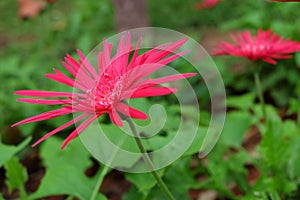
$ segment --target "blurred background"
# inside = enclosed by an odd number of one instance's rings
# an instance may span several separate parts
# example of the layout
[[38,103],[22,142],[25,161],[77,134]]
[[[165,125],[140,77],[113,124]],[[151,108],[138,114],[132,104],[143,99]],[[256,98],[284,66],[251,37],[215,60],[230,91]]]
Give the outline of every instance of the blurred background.
[[[52,109],[46,106],[25,104],[17,102],[13,91],[23,89],[37,89],[57,91],[63,91],[64,87],[45,78],[44,74],[51,73],[53,66],[62,70],[62,61],[67,52],[73,56],[78,48],[86,54],[105,38],[127,29],[146,26],[162,27],[176,30],[186,34],[198,41],[209,53],[213,50],[217,43],[223,40],[230,40],[229,33],[234,33],[247,29],[256,33],[259,28],[270,29],[286,38],[300,41],[300,4],[294,3],[273,3],[263,0],[224,0],[211,7],[204,7],[201,0],[102,0],[11,0],[0,0],[0,77],[1,81],[0,90],[0,136],[3,143],[7,145],[16,145],[30,136],[38,138],[42,132],[48,131],[61,124],[62,119],[11,128],[10,125],[20,120],[38,113]],[[298,110],[300,91],[299,77],[300,73],[300,55],[298,52],[292,59],[281,61],[275,66],[263,68],[266,102],[276,107],[281,112],[294,119]],[[246,61],[234,58],[213,57],[223,77],[228,96],[243,95],[253,91],[252,77]],[[29,193],[36,190],[45,171],[40,157],[38,148],[33,149],[29,147],[22,150],[18,155],[22,163],[26,167],[30,177],[30,183],[26,184],[26,189]],[[125,181],[122,174],[112,174],[110,179],[113,183],[108,183],[111,199],[121,199],[121,196],[129,190],[130,184],[126,182],[115,183],[114,179]],[[0,190],[7,200],[19,196],[16,190],[10,197],[5,181],[5,171],[2,166],[0,170]],[[201,106],[206,110],[210,100],[200,87],[197,93],[201,102]],[[218,191],[222,199],[233,199],[232,195],[216,186],[214,189]],[[195,199],[199,198],[199,191],[190,192],[189,198]],[[240,192],[228,189],[229,193],[238,194]],[[230,149],[231,143],[223,148]],[[63,196],[56,199],[64,199],[67,197]],[[198,87],[195,82],[194,88]],[[244,195],[246,189],[242,190]],[[254,139],[254,143],[259,141]],[[123,185],[125,189],[120,189]]]

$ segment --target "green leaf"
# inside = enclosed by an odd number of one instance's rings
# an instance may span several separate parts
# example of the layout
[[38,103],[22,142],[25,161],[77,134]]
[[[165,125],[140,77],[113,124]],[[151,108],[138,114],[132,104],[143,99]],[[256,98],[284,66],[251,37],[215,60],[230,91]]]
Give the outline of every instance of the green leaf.
[[253,93],[250,93],[246,94],[238,96],[232,96],[227,98],[227,106],[230,107],[237,108],[242,110],[246,110],[250,109],[253,105],[254,103],[254,99],[255,97]]
[[270,107],[269,106],[267,110],[268,116],[268,120],[267,122],[265,131],[263,133],[263,138],[259,146],[259,150],[260,152],[264,157],[266,164],[271,166],[279,170],[290,156],[288,151],[290,144],[286,140],[287,134],[285,134],[285,132],[284,128],[289,126],[284,126],[280,118],[276,112],[275,110]]
[[220,29],[226,30],[235,29],[239,27],[247,26],[248,27],[261,27],[262,21],[260,14],[262,13],[253,12],[255,13],[252,13],[246,14],[238,20],[229,20],[228,22],[224,22],[220,27]]
[[245,112],[241,112],[235,111],[227,114],[227,115],[223,129],[220,139],[220,143],[221,142],[229,146],[238,147],[240,146],[245,133],[249,128],[251,124],[251,119],[250,115]]
[[190,168],[191,157],[186,157],[176,161],[172,166],[166,173],[164,178],[165,178],[166,183],[170,188],[170,190],[177,193],[178,194],[187,194],[189,189],[193,188],[196,182],[195,183],[194,177]]
[[298,53],[295,53],[295,61],[297,66],[300,67],[300,52],[296,52]]
[[26,126],[20,126],[18,127],[20,131],[21,131],[23,136],[30,136],[33,132],[33,131],[36,126],[36,124],[34,123],[28,123],[30,124],[26,124]]
[[[149,139],[148,141],[152,149],[159,149],[159,151],[152,151],[152,160],[154,165],[158,166],[164,163],[170,163],[177,160],[173,158],[178,158],[184,154],[188,149],[189,153],[193,150],[189,149],[195,140],[195,139],[199,139],[197,141],[198,143],[201,139],[201,135],[198,135],[199,138],[196,137],[199,132],[197,132],[198,124],[195,124],[193,120],[188,120],[181,124],[180,129],[174,131],[169,131],[166,136],[162,137],[162,136],[157,135]],[[199,144],[194,144],[193,148]],[[199,151],[200,147],[198,150]]]
[[0,158],[0,167],[6,163],[6,161],[8,161],[12,157],[18,152],[24,148],[31,140],[31,137],[28,137],[27,139],[22,142],[22,143],[17,146],[12,146],[3,144],[0,139],[0,153],[1,151]]
[[97,194],[96,199],[97,200],[107,200],[107,198],[102,194]]
[[122,198],[122,200],[133,200],[137,199],[144,200],[146,199],[145,195],[140,192],[137,187],[133,186],[132,186],[129,191],[129,192],[125,194]]
[[6,183],[11,194],[14,189],[19,189],[21,195],[21,199],[23,199],[27,196],[26,195],[24,187],[25,182],[28,180],[28,177],[26,169],[21,165],[19,161],[16,157],[12,157],[5,165],[6,173]]
[[[299,169],[300,163],[300,157],[299,153],[294,153],[300,151],[300,145],[299,147],[300,141],[300,136],[298,135],[296,136],[294,136],[289,147],[289,150],[291,158],[290,158],[289,162],[290,166],[290,170],[288,172],[292,178],[300,177],[300,167]],[[296,130],[298,130],[297,128]]]
[[197,133],[192,143],[184,154],[185,156],[194,154],[199,152],[201,147],[203,143],[204,137],[207,132],[208,127],[204,127],[200,126],[198,129]]
[[[125,176],[126,179],[132,183],[138,188],[139,192],[143,193],[145,197],[151,189],[152,188],[157,184],[155,179],[151,173],[126,173]],[[164,170],[163,170],[156,171],[160,177],[162,177],[164,173]]]
[[[147,197],[145,200],[165,200],[167,199],[166,196],[159,187],[155,187]],[[177,191],[172,191],[172,190],[171,188],[171,192],[176,200],[189,200],[191,199],[188,194],[188,192],[184,193],[186,194],[180,193],[175,192]]]
[[[185,200],[189,200],[188,194],[188,190],[194,187],[196,183],[193,177],[192,172],[190,168],[190,156],[185,158],[181,159],[172,164],[172,167],[167,170],[164,179],[165,183],[170,190],[173,195],[174,195],[175,199]],[[162,200],[166,199],[165,195],[157,185],[153,185],[155,181],[150,174],[126,174],[130,176],[129,180],[134,183],[129,192],[122,198],[125,200],[139,199],[144,200]],[[145,190],[141,190],[141,188],[148,188]],[[148,189],[151,188],[150,194],[147,189]],[[146,180],[151,177],[151,180]],[[163,170],[159,172],[164,172]],[[141,185],[138,184],[143,184]]]
[[273,191],[275,192],[270,192],[269,197],[270,195],[271,200],[281,200],[281,198],[279,194],[278,193],[278,192]]
[[[104,162],[112,168],[126,168],[124,169],[131,168],[141,157],[141,155],[135,153],[133,154],[129,152],[140,152],[135,142],[133,137],[129,136],[130,132],[128,126],[127,128],[128,134],[124,133],[120,128],[112,124],[111,125],[103,124],[99,126],[98,121],[94,122],[87,127],[85,131],[80,137],[83,142],[85,146],[89,151],[95,158]],[[125,123],[124,130],[127,124]],[[126,159],[123,158],[126,157]]]
[[90,154],[86,150],[81,143],[79,139],[73,140],[64,150],[60,150],[60,146],[63,140],[53,137],[50,139],[45,141],[41,149],[41,156],[43,159],[44,164],[47,170],[45,175],[36,193],[30,196],[31,199],[35,199],[47,196],[54,195],[62,195],[62,194],[75,196],[80,199],[87,200],[89,199],[96,181],[95,178],[91,179],[85,176],[84,172],[92,163],[90,159]]
[[[299,144],[298,129],[295,124],[289,121],[282,122],[275,109],[268,106],[268,116],[266,124],[266,128],[263,134],[263,138],[261,142],[258,147],[258,151],[261,156],[261,160],[262,164],[259,167],[262,174],[261,178],[264,182],[262,190],[267,190],[271,193],[276,194],[276,192],[289,194],[297,189],[297,185],[291,180],[297,173],[296,169],[299,167],[294,165],[299,163],[295,160],[299,160],[299,157],[294,153],[299,151]],[[273,174],[271,175],[268,186],[265,182],[266,178],[268,178],[269,174]],[[271,198],[276,200],[276,195]]]

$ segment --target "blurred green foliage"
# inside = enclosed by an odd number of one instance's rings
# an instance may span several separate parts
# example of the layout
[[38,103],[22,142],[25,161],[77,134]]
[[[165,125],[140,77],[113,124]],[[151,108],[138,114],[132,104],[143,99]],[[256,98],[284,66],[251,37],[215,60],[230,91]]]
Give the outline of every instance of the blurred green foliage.
[[[300,52],[294,58],[279,61],[276,66],[263,65],[262,80],[270,119],[265,123],[260,120],[262,116],[254,94],[254,87],[250,63],[241,59],[225,57],[213,57],[223,77],[227,92],[229,112],[224,127],[222,135],[217,145],[207,158],[200,160],[195,156],[201,145],[210,115],[205,111],[196,140],[183,156],[160,174],[178,199],[189,199],[188,194],[189,190],[215,190],[221,199],[299,199],[300,172],[299,165],[300,135],[299,137],[300,91],[299,81],[300,73]],[[1,1],[0,3],[0,76],[1,82],[0,91],[0,133],[4,141],[7,134],[11,134],[10,125],[19,120],[50,109],[48,106],[22,104],[15,101],[14,91],[21,89],[37,89],[59,91],[65,91],[69,89],[46,79],[43,74],[51,73],[52,66],[62,69],[61,62],[66,53],[74,54],[77,48],[87,53],[104,38],[115,34],[113,3],[109,0],[71,0],[58,0],[54,3],[46,5],[45,10],[33,19],[21,20],[17,14],[17,1]],[[292,3],[273,3],[262,0],[224,0],[213,9],[196,11],[193,7],[200,0],[171,0],[165,1],[147,0],[151,26],[156,26],[174,29],[188,34],[197,40],[201,40],[204,34],[216,29],[225,36],[230,32],[248,29],[255,33],[260,28],[267,29],[271,28],[280,35],[300,41],[300,4]],[[87,178],[83,171],[90,166],[89,154],[83,149],[82,144],[75,140],[70,145],[73,151],[59,150],[61,139],[53,137],[41,145],[41,156],[46,173],[36,193],[29,195],[34,198],[57,194],[65,194],[83,199],[89,199],[95,178]],[[32,151],[27,149],[17,155],[17,153],[29,143],[30,137],[17,147],[0,144],[0,165],[6,164],[8,187],[23,189],[22,183],[26,181],[26,174],[17,159],[23,159]],[[126,179],[133,184],[130,190],[123,199],[162,199],[162,193],[148,174],[142,174],[138,179],[132,174],[126,174]],[[65,118],[37,124],[30,124],[18,127],[21,137],[39,136],[59,125]],[[176,106],[172,105],[170,109],[174,114],[164,128],[165,137],[163,133],[146,145],[149,149],[155,146],[160,146],[172,139],[172,130],[177,119]],[[245,134],[254,127],[258,128],[262,139],[250,153],[245,147]],[[197,90],[201,104],[205,109],[209,104],[209,96],[201,83],[192,80],[193,87]],[[250,170],[259,171],[259,176],[254,183],[249,183]],[[15,184],[11,177],[19,174],[12,174],[15,168],[20,169],[20,180]],[[179,71],[186,71],[185,64],[179,61],[175,64]],[[168,105],[174,99],[160,98],[161,104]],[[186,109],[185,117],[193,116],[193,109]],[[288,114],[283,118],[277,113],[288,110]],[[124,144],[126,148],[132,148],[132,142]],[[190,163],[196,161],[196,165],[192,168]],[[102,194],[97,199],[107,199]],[[79,156],[80,160],[72,158]],[[142,105],[150,102],[146,101]],[[202,177],[199,182],[198,177]]]
[[9,161],[7,161],[5,165],[6,173],[6,183],[11,194],[14,189],[18,189],[20,192],[20,199],[23,200],[27,199],[27,196],[24,185],[28,179],[28,177],[26,169],[21,165],[19,161],[16,157],[12,157]]

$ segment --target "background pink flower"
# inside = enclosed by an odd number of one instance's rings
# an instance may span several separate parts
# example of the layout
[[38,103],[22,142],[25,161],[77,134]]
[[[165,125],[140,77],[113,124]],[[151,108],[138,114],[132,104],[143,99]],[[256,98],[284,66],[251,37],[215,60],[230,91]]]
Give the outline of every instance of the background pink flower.
[[219,3],[220,3],[221,0],[203,0],[203,1],[194,5],[195,9],[199,10],[202,9],[209,9],[214,7]]
[[231,34],[231,37],[234,42],[234,44],[226,42],[221,42],[213,53],[215,55],[228,55],[248,58],[253,61],[260,60],[273,64],[277,64],[276,63],[275,59],[281,59],[290,58],[292,53],[296,52],[300,50],[300,42],[292,41],[288,39],[284,39],[272,32],[272,30],[265,31],[260,29],[256,36],[252,36],[249,31],[245,31],[240,33],[236,36]]
[[[120,114],[128,117],[140,119],[147,119],[147,115],[139,110],[133,108],[126,104],[125,100],[131,98],[138,98],[171,94],[175,92],[176,88],[163,87],[158,85],[169,82],[190,77],[195,75],[195,73],[177,74],[155,79],[147,78],[146,77],[187,52],[187,51],[175,54],[172,53],[180,48],[188,39],[183,39],[173,43],[168,43],[154,48],[140,55],[138,53],[141,39],[134,50],[130,43],[130,34],[125,39],[121,38],[115,56],[111,58],[112,48],[112,44],[108,44],[104,39],[104,50],[98,54],[98,64],[96,69],[78,49],[79,60],[77,61],[69,55],[66,56],[63,65],[72,76],[71,78],[54,68],[54,74],[47,74],[46,77],[53,80],[71,87],[80,91],[75,93],[37,90],[26,90],[16,91],[15,94],[23,96],[30,96],[35,98],[19,98],[17,101],[35,104],[61,105],[61,108],[43,113],[23,120],[13,125],[14,126],[34,122],[46,120],[60,116],[79,112],[81,114],[70,121],[64,124],[40,138],[33,146],[34,146],[56,133],[70,126],[79,121],[83,121],[65,140],[61,147],[63,148],[74,138],[101,115],[108,113],[113,123],[118,126],[123,126],[123,122]],[[129,62],[129,56],[132,52],[132,56]]]

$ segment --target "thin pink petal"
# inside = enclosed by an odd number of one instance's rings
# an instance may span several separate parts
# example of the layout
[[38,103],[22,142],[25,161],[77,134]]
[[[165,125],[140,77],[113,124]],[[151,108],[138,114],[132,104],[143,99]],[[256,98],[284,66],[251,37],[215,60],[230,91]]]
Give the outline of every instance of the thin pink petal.
[[41,138],[32,145],[32,147],[34,147],[51,136],[64,129],[74,124],[80,120],[87,116],[87,114],[84,114],[75,118],[63,125],[59,127],[48,133]]
[[74,68],[73,69],[76,73],[76,79],[77,83],[78,81],[83,85],[88,88],[92,87],[94,83],[94,79],[91,77],[90,76],[87,71],[80,67],[82,66],[74,59],[74,58],[67,54],[67,56],[65,58],[66,62],[68,63],[70,67]]
[[93,78],[93,79],[97,79],[99,75],[98,74],[95,70],[94,68],[91,64],[79,49],[77,49],[77,52],[80,57],[80,62],[85,69],[90,73]]
[[165,65],[175,60],[180,57],[183,57],[181,56],[187,53],[191,51],[190,50],[186,50],[186,51],[181,52],[171,56],[163,60],[159,61],[159,63]]
[[55,74],[46,74],[45,76],[48,78],[58,82],[69,86],[72,87],[74,86],[74,80],[66,79],[63,77],[59,75]]
[[163,58],[172,53],[176,53],[174,52],[179,48],[188,40],[187,38],[183,38],[183,39],[177,41],[173,43],[171,43],[171,45],[160,51],[159,52],[150,54],[146,52],[145,54],[149,55],[145,62],[150,63],[154,63],[159,61]]
[[71,109],[64,107],[59,109],[50,111],[37,115],[31,117],[23,120],[19,122],[12,125],[12,127],[23,124],[34,122],[46,120],[53,118],[58,117],[62,115],[69,114],[73,112],[72,109]]
[[155,63],[151,64],[145,64],[141,66],[136,67],[126,73],[123,77],[124,82],[123,84],[127,87],[133,84],[138,82],[138,81],[156,71],[161,68],[165,66],[166,65]]
[[143,97],[158,96],[166,95],[171,94],[176,92],[177,90],[176,88],[160,87],[149,87],[151,88],[146,88],[137,90],[132,93],[130,97],[131,98],[139,98]]
[[73,69],[75,68],[73,68],[66,62],[62,62],[63,65],[74,78],[76,78],[77,73],[78,72]]
[[127,70],[129,70],[135,67],[136,59],[138,55],[138,53],[142,39],[141,37],[140,39],[139,39],[134,52],[131,59],[129,66],[128,64]]
[[66,104],[70,104],[73,102],[70,100],[50,100],[36,99],[22,98],[18,98],[17,101],[26,103],[37,104],[44,104],[53,105]]
[[85,86],[79,83],[75,84],[75,80],[72,79],[68,77],[62,73],[58,70],[54,68],[53,70],[57,73],[55,74],[47,74],[46,77],[54,80],[67,85],[73,87],[77,88],[83,91],[85,91],[87,88],[87,86]]
[[70,97],[74,96],[83,97],[86,95],[76,93],[62,92],[47,91],[41,90],[17,90],[19,91],[15,91],[15,93],[16,95],[25,96],[46,97],[44,98],[51,97]]
[[101,76],[106,67],[105,65],[104,56],[104,52],[99,52],[98,55],[98,72],[100,76]]
[[84,130],[94,121],[98,118],[98,115],[93,115],[89,117],[85,120],[70,134],[64,141],[61,147],[61,149],[64,149],[68,143],[72,140],[77,136]]
[[115,125],[119,127],[123,127],[124,124],[121,118],[117,112],[115,108],[111,108],[113,109],[107,113],[109,113],[109,116],[112,121]]
[[99,76],[101,77],[106,70],[107,68],[111,66],[112,62],[110,57],[112,49],[112,44],[107,43],[106,39],[104,39],[103,44],[104,50],[103,52],[99,52],[98,57],[98,68]]
[[116,105],[116,109],[121,113],[124,115],[134,118],[145,120],[149,117],[144,113],[127,105],[123,103],[119,103]]
[[137,86],[148,85],[148,84],[152,86],[159,85],[157,84],[162,84],[178,80],[187,78],[197,75],[196,73],[187,73],[183,74],[176,74],[164,77],[153,79],[147,79],[139,83],[137,83]]
[[68,54],[67,55],[65,58],[65,60],[68,64],[69,62],[70,67],[71,66],[77,73],[80,68],[80,65],[73,57]]

